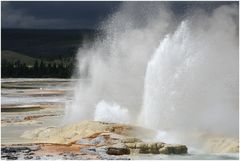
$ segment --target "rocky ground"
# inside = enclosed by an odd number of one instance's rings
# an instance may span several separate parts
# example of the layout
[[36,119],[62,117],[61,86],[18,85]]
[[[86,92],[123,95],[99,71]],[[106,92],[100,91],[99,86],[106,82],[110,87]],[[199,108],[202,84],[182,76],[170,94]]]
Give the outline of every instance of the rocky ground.
[[129,125],[108,123],[91,121],[84,121],[79,123],[58,128],[42,128],[31,131],[26,131],[22,137],[28,137],[28,139],[35,140],[33,144],[20,144],[2,145],[2,159],[6,158],[7,159],[121,159],[128,160],[130,155],[137,154],[187,154],[187,147],[184,145],[174,145],[161,142],[147,142],[132,136],[139,132],[138,136],[141,137],[152,134],[146,129]]
[[[152,130],[133,125],[119,124],[90,121],[84,121],[72,124],[64,125],[64,111],[65,103],[71,99],[69,84],[68,80],[43,80],[39,81],[27,80],[17,80],[19,81],[6,80],[2,85],[1,124],[1,129],[2,133],[1,140],[1,159],[16,160],[16,159],[47,160],[64,159],[62,160],[108,159],[115,160],[119,159],[124,160],[132,159],[132,156],[149,155],[159,155],[170,156],[174,154],[178,156],[188,156],[189,149],[186,145],[170,144],[153,140],[157,132]],[[197,135],[193,141],[197,140],[203,143],[199,149],[206,149],[208,153],[233,153],[238,153],[239,149],[239,144],[238,139],[229,138],[213,135]]]

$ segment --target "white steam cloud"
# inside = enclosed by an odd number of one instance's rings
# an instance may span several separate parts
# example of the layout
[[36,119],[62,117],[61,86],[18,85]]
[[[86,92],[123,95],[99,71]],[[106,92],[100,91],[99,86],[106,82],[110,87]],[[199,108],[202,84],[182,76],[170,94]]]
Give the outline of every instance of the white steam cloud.
[[[133,123],[138,123],[143,126],[152,127],[158,129],[173,129],[179,131],[203,130],[213,132],[238,136],[238,49],[238,6],[232,5],[220,6],[209,13],[199,10],[180,20],[164,5],[157,5],[154,3],[141,3],[138,5],[131,3],[123,3],[122,7],[106,21],[103,23],[102,27],[106,35],[104,39],[100,39],[92,46],[79,49],[78,56],[78,70],[81,73],[88,73],[86,78],[82,78],[75,85],[75,90],[73,102],[68,106],[66,117],[67,121],[77,121],[97,118],[108,120],[107,116],[114,111],[122,111],[121,107],[125,107],[128,111],[130,118],[125,117]],[[106,102],[115,102],[119,108]],[[104,117],[102,111],[108,111]],[[103,99],[105,103],[101,102]],[[122,117],[126,116],[124,113]]]
[[114,103],[108,103],[104,101],[102,101],[97,104],[94,116],[94,120],[97,121],[101,121],[113,123],[129,123],[130,121],[130,117],[128,111],[128,109],[120,107],[118,104]]

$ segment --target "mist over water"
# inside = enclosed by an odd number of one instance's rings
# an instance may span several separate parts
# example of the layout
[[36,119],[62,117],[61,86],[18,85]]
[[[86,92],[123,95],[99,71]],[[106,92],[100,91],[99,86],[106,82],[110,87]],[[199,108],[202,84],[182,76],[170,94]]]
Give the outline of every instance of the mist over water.
[[[82,78],[74,85],[75,89],[73,101],[67,106],[65,120],[67,122],[74,122],[82,120],[97,120],[101,121],[131,123],[162,130],[169,130],[178,132],[203,131],[228,135],[238,136],[238,101],[239,97],[238,92],[238,42],[238,6],[232,5],[227,5],[221,6],[208,13],[202,10],[197,10],[188,16],[178,19],[168,7],[162,4],[157,6],[156,3],[139,3],[139,5],[131,3],[123,3],[119,10],[102,23],[101,29],[104,31],[104,38],[99,38],[93,45],[80,48],[78,52],[78,71],[87,77]],[[112,116],[122,116],[117,118]]]

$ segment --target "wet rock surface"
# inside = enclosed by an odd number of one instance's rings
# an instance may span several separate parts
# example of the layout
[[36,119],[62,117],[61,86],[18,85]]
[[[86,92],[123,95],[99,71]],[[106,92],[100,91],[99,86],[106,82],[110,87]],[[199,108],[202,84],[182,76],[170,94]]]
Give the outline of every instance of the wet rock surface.
[[110,155],[121,155],[130,154],[130,149],[124,144],[120,143],[118,144],[117,144],[110,146],[105,149],[107,149],[106,153]]
[[186,154],[187,152],[187,147],[184,145],[173,145],[167,144],[160,142],[154,142],[150,143],[144,142],[140,142],[136,143],[125,144],[131,149],[137,149],[133,151],[136,153],[140,153],[145,154],[151,153],[152,154]]
[[20,145],[16,146],[2,147],[1,150],[1,158],[4,159],[12,160],[21,159],[33,159],[34,151],[36,151],[40,150],[40,146],[39,145],[25,146]]

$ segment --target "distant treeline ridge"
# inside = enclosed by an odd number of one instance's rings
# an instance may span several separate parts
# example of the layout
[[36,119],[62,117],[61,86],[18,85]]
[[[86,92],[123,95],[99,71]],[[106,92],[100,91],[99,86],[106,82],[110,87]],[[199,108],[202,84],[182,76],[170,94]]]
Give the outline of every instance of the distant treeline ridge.
[[4,78],[70,78],[73,72],[74,67],[73,63],[70,63],[66,64],[63,62],[58,63],[58,64],[55,62],[45,62],[42,60],[39,62],[40,61],[36,60],[33,66],[30,66],[25,63],[22,63],[20,60],[13,62],[6,61],[5,59],[2,59],[1,70],[1,77]]

